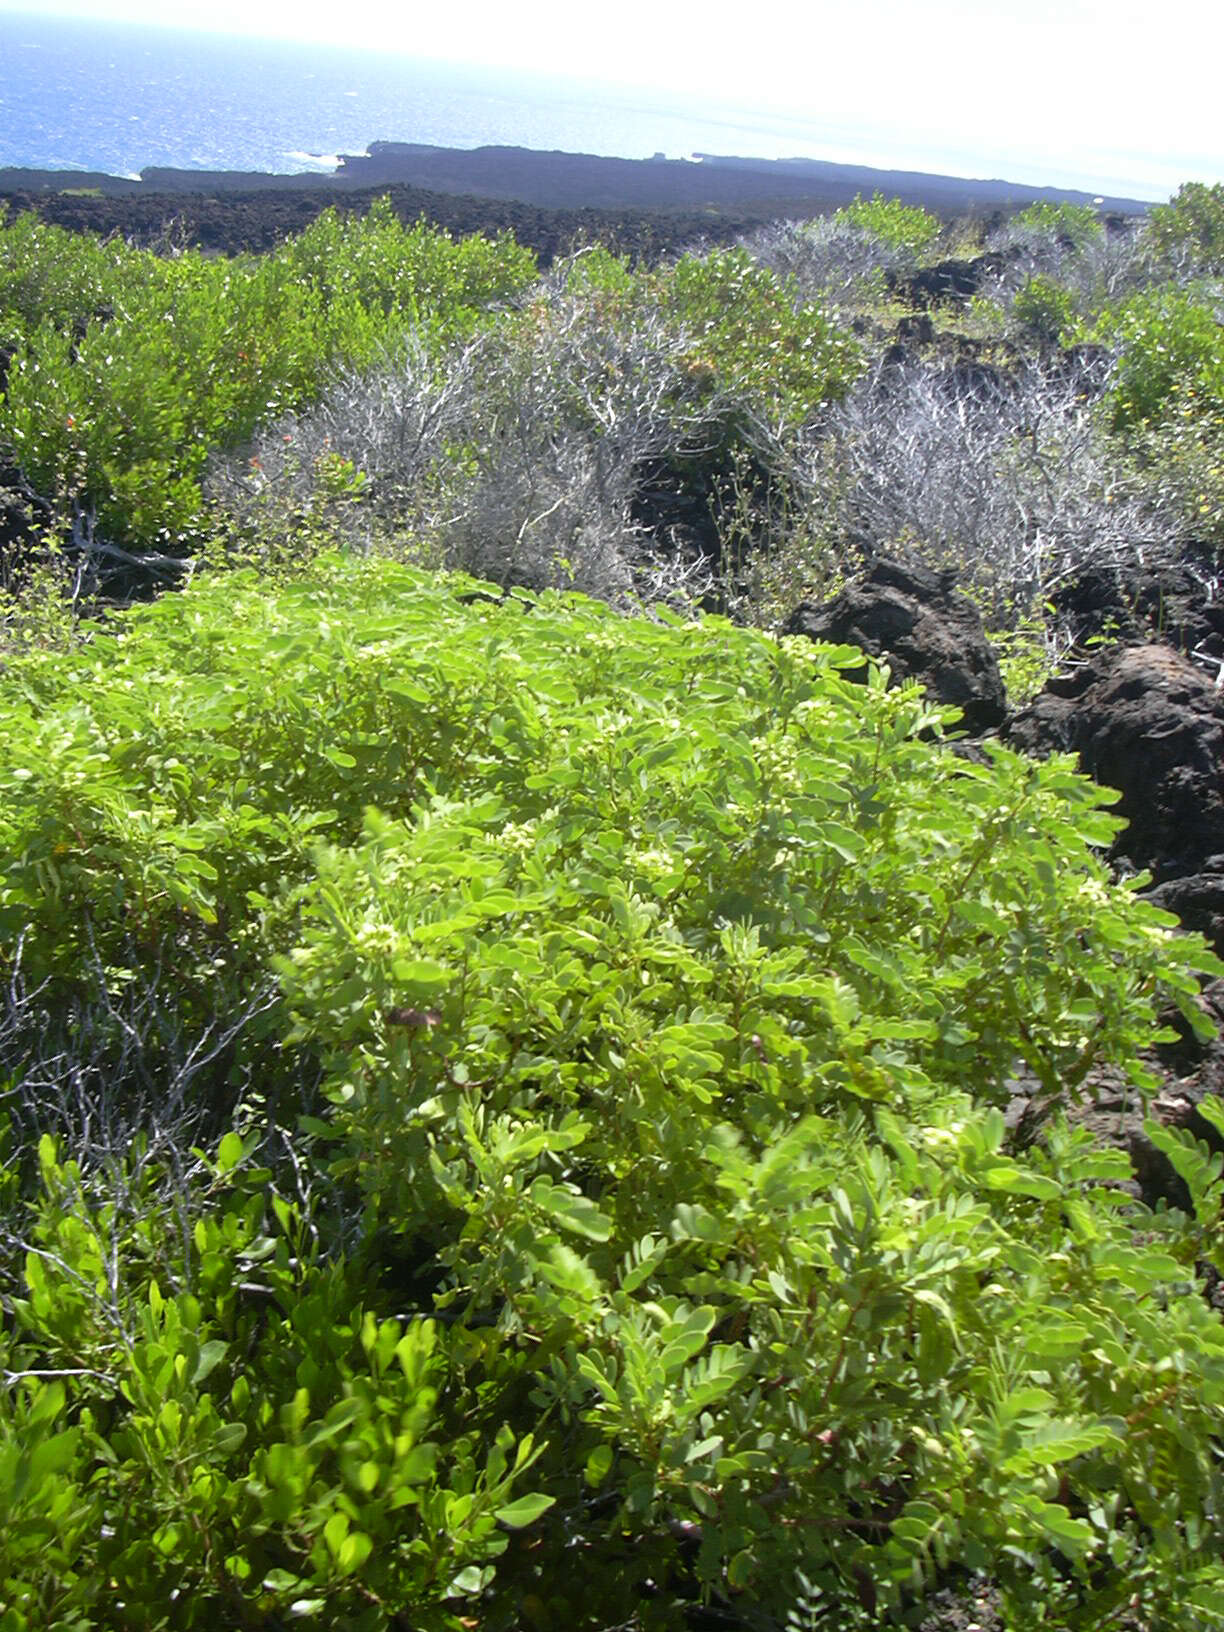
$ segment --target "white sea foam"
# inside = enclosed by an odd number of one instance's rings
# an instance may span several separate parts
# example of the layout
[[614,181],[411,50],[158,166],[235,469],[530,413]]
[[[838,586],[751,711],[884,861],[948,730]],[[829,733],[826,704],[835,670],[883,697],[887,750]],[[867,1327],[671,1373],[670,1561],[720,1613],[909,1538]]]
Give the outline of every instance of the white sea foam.
[[321,45],[248,39],[81,18],[0,13],[0,62],[22,45],[37,47],[5,85],[0,117],[0,164],[61,169],[54,155],[69,147],[85,168],[121,174],[152,166],[275,172],[287,163],[335,166],[337,153],[363,153],[375,139],[463,149],[497,144],[645,159],[656,153],[732,152],[756,158],[806,152],[819,157],[825,136],[812,120],[685,99],[682,95],[426,61]]

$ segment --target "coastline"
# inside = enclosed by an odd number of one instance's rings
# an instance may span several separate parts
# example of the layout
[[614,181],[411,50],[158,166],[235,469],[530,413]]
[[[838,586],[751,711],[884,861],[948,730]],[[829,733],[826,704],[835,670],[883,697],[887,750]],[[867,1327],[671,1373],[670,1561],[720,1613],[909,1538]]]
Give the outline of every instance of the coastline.
[[1018,209],[1036,201],[1094,204],[1105,211],[1141,215],[1149,206],[1143,201],[991,178],[981,179],[845,164],[805,158],[764,159],[703,153],[691,159],[625,159],[503,145],[463,149],[402,142],[372,141],[364,154],[341,154],[334,172],[273,173],[146,166],[137,180],[97,172],[11,167],[0,169],[0,196],[79,193],[107,198],[147,199],[162,195],[236,196],[273,192],[343,195],[374,188],[403,187],[441,195],[498,201],[549,210],[624,209],[660,211],[745,209],[757,217],[822,213],[878,190],[946,216]]

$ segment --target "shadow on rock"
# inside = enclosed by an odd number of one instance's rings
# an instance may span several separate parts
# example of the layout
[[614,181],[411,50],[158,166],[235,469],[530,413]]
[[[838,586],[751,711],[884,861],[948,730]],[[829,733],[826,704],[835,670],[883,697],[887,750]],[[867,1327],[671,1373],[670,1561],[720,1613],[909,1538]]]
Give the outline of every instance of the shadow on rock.
[[[980,733],[1001,726],[1006,712],[1006,695],[995,653],[986,636],[977,607],[954,587],[954,576],[889,559],[879,559],[863,578],[850,583],[835,599],[820,605],[803,602],[792,611],[781,632],[802,635],[815,641],[857,645],[871,657],[888,663],[895,680],[919,680],[934,700],[961,708],[967,730]],[[851,678],[866,676],[867,665],[860,671],[847,671]]]
[[[1010,745],[1037,755],[1066,750],[1078,754],[1083,772],[1121,793],[1119,812],[1129,824],[1113,847],[1113,860],[1151,869],[1159,887],[1197,875],[1216,876],[1224,859],[1224,695],[1204,671],[1170,648],[1159,644],[1105,649],[1073,673],[1053,679],[1031,705],[1012,718],[1004,734]],[[1218,884],[1211,898],[1218,908]]]

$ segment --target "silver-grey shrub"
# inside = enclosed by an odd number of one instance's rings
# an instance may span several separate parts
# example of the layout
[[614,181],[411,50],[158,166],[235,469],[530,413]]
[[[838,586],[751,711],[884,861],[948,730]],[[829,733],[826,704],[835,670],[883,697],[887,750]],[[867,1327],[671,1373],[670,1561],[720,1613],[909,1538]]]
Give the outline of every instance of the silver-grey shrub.
[[[316,514],[353,546],[395,537],[424,559],[503,584],[571,587],[610,601],[694,592],[691,564],[668,569],[667,541],[650,536],[632,515],[638,485],[651,462],[699,457],[714,445],[740,404],[692,365],[694,339],[647,299],[611,310],[600,293],[570,289],[563,266],[527,296],[519,312],[442,360],[411,346],[376,370],[339,379],[310,413],[275,424],[239,457],[216,466],[209,495],[246,527]],[[356,485],[337,494],[350,474]]]
[[913,270],[917,262],[910,249],[889,244],[863,228],[834,215],[803,222],[790,221],[765,226],[741,241],[756,260],[782,277],[794,279],[794,285],[806,300],[818,299],[835,308],[858,306],[884,295],[888,274],[903,276]]
[[453,350],[443,361],[431,358],[411,339],[373,371],[344,370],[312,408],[301,414],[285,416],[262,430],[247,450],[213,462],[205,487],[208,498],[232,516],[241,529],[286,528],[327,510],[327,520],[345,534],[348,542],[370,542],[374,506],[329,505],[348,460],[364,494],[384,516],[411,502],[423,477],[463,429],[470,416],[479,343]]
[[1074,243],[1050,228],[1021,223],[1009,223],[989,235],[985,248],[1004,257],[1001,271],[986,279],[981,290],[982,298],[995,300],[1009,312],[1016,294],[1035,276],[1050,278],[1070,292],[1079,315],[1088,319],[1104,305],[1148,285],[1153,275],[1152,254],[1143,222],[1135,222]]
[[1086,567],[1122,568],[1165,558],[1176,551],[1184,525],[1160,492],[1126,475],[1106,440],[1099,410],[1099,384],[1074,371],[1028,367],[1015,373],[944,365],[912,357],[900,364],[879,363],[803,442],[794,483],[810,513],[849,555],[906,552],[932,565],[953,569],[986,606],[996,627],[1041,605],[1061,583]]

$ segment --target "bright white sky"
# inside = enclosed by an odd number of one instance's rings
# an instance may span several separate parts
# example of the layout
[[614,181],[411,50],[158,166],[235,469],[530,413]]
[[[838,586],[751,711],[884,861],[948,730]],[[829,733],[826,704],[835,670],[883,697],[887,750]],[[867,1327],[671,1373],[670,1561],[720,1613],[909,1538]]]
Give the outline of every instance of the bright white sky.
[[359,0],[115,0],[0,0],[0,10],[39,11],[351,45],[449,61],[574,74],[769,107],[806,112],[813,120],[877,126],[886,163],[932,169],[922,156],[948,149],[982,154],[972,173],[1025,179],[1025,166],[1080,175],[1088,187],[1126,178],[1152,196],[1166,196],[1181,180],[1224,180],[1224,4],[1219,0],[978,0],[610,0]]

